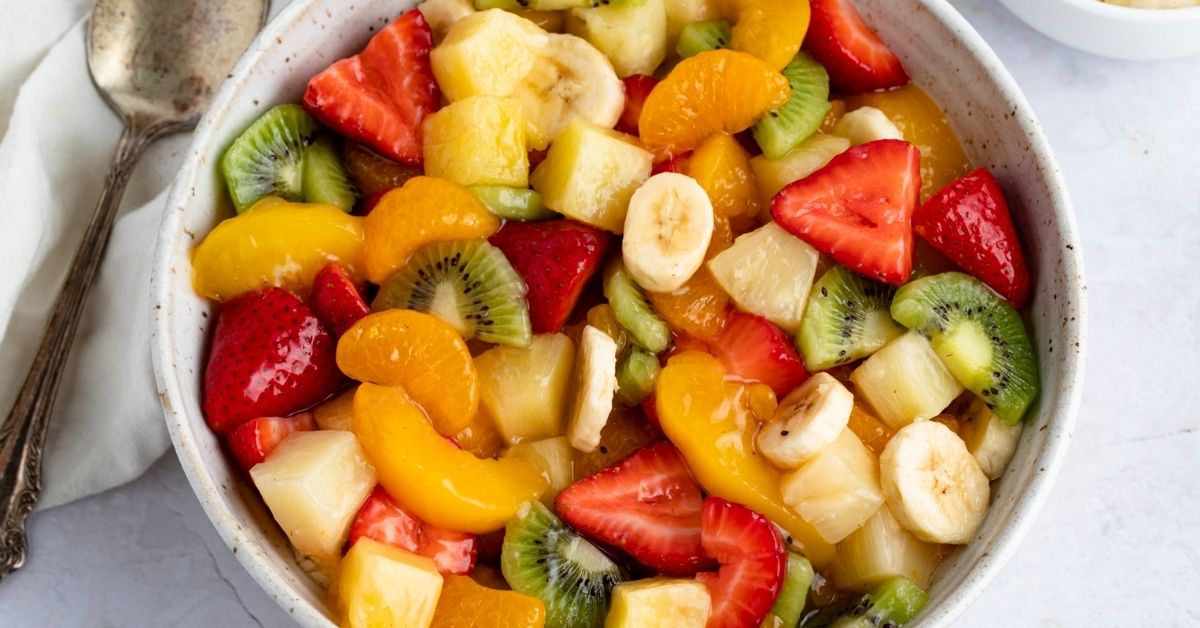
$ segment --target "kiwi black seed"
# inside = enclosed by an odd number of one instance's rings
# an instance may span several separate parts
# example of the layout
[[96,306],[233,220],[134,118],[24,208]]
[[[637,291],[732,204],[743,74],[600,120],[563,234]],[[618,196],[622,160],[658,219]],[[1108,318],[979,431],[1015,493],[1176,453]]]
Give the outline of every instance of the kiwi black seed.
[[980,281],[964,273],[948,272],[924,277],[903,286],[896,293],[891,309],[894,320],[926,336],[950,372],[962,385],[983,399],[994,412],[1010,425],[1020,421],[1038,393],[1039,369],[1030,339],[1020,316],[1010,304]]
[[542,600],[546,608],[545,628],[600,628],[604,625],[613,587],[627,576],[612,559],[566,526],[540,502],[532,501],[507,524],[501,554],[501,566],[504,577],[513,590]]
[[928,602],[928,595],[908,578],[896,576],[880,584],[870,592],[864,595],[831,624],[832,628],[899,628],[913,619]]
[[830,90],[828,73],[822,65],[802,50],[782,71],[791,88],[791,95],[784,105],[762,117],[753,128],[753,136],[767,158],[778,159],[785,156],[818,130],[831,107],[828,99]]
[[685,58],[707,51],[726,48],[731,40],[731,24],[725,20],[718,19],[694,22],[684,26],[680,33],[676,46],[676,52],[680,57]]
[[532,337],[531,324],[525,295],[527,286],[499,249],[482,240],[431,243],[414,253],[403,268],[383,283],[372,305],[374,311],[396,308],[417,310],[433,314],[453,326],[466,338],[476,338],[488,342],[524,347],[529,345]]
[[619,260],[614,260],[604,271],[603,291],[617,321],[629,333],[635,344],[655,354],[662,352],[669,346],[671,339],[669,327],[666,322],[653,311],[641,289],[633,280]]
[[895,291],[893,287],[857,274],[839,265],[833,265],[813,285],[797,335],[797,344],[809,369],[815,371],[824,370],[869,356],[904,331],[892,318],[889,311]]

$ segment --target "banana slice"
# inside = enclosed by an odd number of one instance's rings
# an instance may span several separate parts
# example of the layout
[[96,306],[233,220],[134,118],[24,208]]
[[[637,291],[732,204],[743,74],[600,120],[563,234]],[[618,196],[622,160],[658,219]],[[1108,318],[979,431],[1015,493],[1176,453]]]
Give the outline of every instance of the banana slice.
[[1015,452],[1022,432],[1023,423],[1008,424],[990,410],[982,399],[975,398],[960,417],[960,433],[968,449],[975,458],[985,475],[992,480],[999,479]]
[[530,123],[529,144],[536,149],[544,149],[561,131],[573,117],[579,116],[601,127],[612,128],[618,120],[624,108],[625,100],[624,87],[609,60],[598,50],[584,39],[572,35],[550,34],[547,45],[542,48],[532,69],[516,87],[512,95],[522,103]]
[[474,14],[476,10],[470,0],[426,0],[417,7],[426,21],[429,25],[433,35],[435,43],[442,41],[452,26],[461,19]]
[[705,190],[692,178],[676,173],[660,173],[647,180],[632,196],[625,219],[622,249],[623,258],[627,271],[643,289],[653,292],[669,293],[679,289],[702,265],[711,239],[714,226],[713,206]]
[[966,544],[972,539],[986,515],[990,496],[989,481],[962,440],[945,425],[932,421],[917,421],[899,430],[888,443],[880,458],[881,482],[888,506],[898,521],[916,537],[929,543]]
[[904,139],[901,131],[884,112],[876,108],[866,106],[846,113],[835,125],[832,131],[834,135],[848,139],[854,147],[872,141],[886,139]]
[[772,420],[765,425],[757,436],[757,449],[774,464],[782,469],[791,469],[799,467],[816,456],[835,440],[847,426],[853,406],[853,394],[839,381],[827,373],[822,372],[814,375],[801,386],[790,393],[781,401]]
[[568,431],[570,442],[574,448],[584,452],[593,452],[600,443],[601,433],[612,410],[612,405],[617,386],[616,372],[617,360],[617,344],[612,338],[598,328],[588,325],[582,331],[577,355],[576,376],[576,392],[573,402]]

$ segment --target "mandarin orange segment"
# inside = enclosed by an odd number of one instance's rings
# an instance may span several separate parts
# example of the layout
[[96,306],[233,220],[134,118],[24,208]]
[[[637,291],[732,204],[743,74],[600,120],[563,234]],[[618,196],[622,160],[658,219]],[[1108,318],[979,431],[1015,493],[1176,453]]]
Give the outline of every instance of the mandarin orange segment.
[[810,19],[810,6],[808,0],[721,0],[722,12],[734,22],[730,45],[732,49],[749,53],[763,60],[776,69],[782,69],[796,56],[807,31]]
[[482,407],[469,425],[451,438],[458,446],[480,458],[495,458],[507,444],[498,430],[493,419]]
[[694,148],[711,135],[720,132],[732,134],[747,129],[767,111],[780,107],[790,97],[790,88],[786,79],[778,70],[750,54],[729,50],[715,50],[701,53],[682,61],[651,92],[644,104],[639,123],[641,138],[646,147],[660,156],[675,155]]
[[[646,293],[653,308],[673,329],[685,332],[689,336],[711,341],[724,330],[730,308],[730,299],[706,266],[702,266],[682,287],[672,293]],[[714,230],[705,259],[710,259],[731,246],[733,235],[728,218],[717,215],[714,219]]]
[[720,133],[710,137],[698,146],[689,161],[687,173],[699,183],[709,195],[716,215],[731,218],[758,215],[761,204],[757,183],[750,165],[750,155],[735,138],[728,134]]
[[870,106],[882,110],[900,130],[905,140],[917,146],[921,152],[922,202],[943,187],[970,170],[972,166],[957,137],[941,109],[920,87],[911,84],[895,90],[851,96],[846,101],[847,109],[852,110],[864,106]]
[[500,221],[466,188],[443,179],[421,176],[409,180],[403,187],[386,193],[364,221],[365,239],[363,255],[367,278],[375,283],[381,283],[403,266],[414,251],[428,243],[486,238],[500,228]]
[[857,402],[855,402],[847,426],[874,455],[879,456],[888,442],[894,434],[893,430],[873,415]]
[[477,373],[466,344],[454,328],[434,316],[416,311],[395,309],[372,314],[361,319],[340,338],[337,350],[337,363],[342,372],[355,380],[389,386],[402,386],[426,412],[435,429],[444,436],[454,436],[470,425],[479,408],[479,390]]
[[491,628],[542,628],[545,623],[545,605],[540,599],[514,592],[488,588],[477,583],[471,577],[449,575],[444,578],[443,587],[430,628],[473,628],[483,626]]

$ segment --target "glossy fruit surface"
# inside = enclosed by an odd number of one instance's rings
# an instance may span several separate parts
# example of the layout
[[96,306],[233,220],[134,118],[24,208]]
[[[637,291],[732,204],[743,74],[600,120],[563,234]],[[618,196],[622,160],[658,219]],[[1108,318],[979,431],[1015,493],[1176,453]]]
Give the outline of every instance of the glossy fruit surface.
[[805,47],[827,68],[832,83],[843,90],[851,92],[867,92],[895,87],[908,83],[909,78],[900,60],[864,21],[851,0],[812,0],[811,26]]
[[719,571],[699,574],[696,578],[708,587],[712,603],[712,609],[707,626],[711,628],[734,628],[760,625],[770,611],[782,587],[786,573],[787,557],[783,539],[773,523],[764,516],[741,505],[716,497],[709,497],[703,503],[701,539],[705,552],[720,563]]
[[783,396],[808,378],[808,373],[800,356],[793,343],[783,331],[762,317],[742,312],[732,312],[725,328],[718,338],[709,343],[709,349],[723,364],[727,374],[742,380],[766,384],[779,396]]
[[[646,293],[646,297],[658,314],[674,329],[700,339],[711,339],[717,337],[725,327],[730,311],[730,299],[705,264],[682,287],[670,293]],[[733,234],[727,219],[715,217],[713,234],[705,258],[710,259],[729,247],[733,241]]]
[[349,544],[353,546],[361,537],[369,538],[432,559],[440,573],[447,574],[469,574],[473,569],[476,558],[476,537],[472,534],[445,530],[424,522],[397,504],[382,487],[377,486],[359,509],[349,533]]
[[521,103],[515,99],[482,95],[469,97],[452,103],[426,118],[423,127],[423,149],[425,173],[429,176],[447,179],[464,186],[497,185],[525,188],[528,184],[529,166],[526,142],[526,120]]
[[309,298],[312,308],[317,317],[339,336],[360,319],[371,313],[352,277],[346,269],[339,264],[331,263],[322,268],[314,278],[314,282]]
[[340,574],[331,591],[338,614],[339,625],[349,628],[375,628],[385,626],[430,626],[444,580],[430,560],[374,540],[366,539],[351,548],[342,562]]
[[750,163],[750,155],[732,135],[720,133],[708,138],[695,149],[688,164],[687,173],[703,187],[713,203],[714,214],[744,225],[747,219],[752,219],[761,211],[758,187]]
[[721,0],[722,12],[734,20],[730,45],[732,49],[749,53],[763,60],[776,69],[781,69],[793,60],[804,40],[810,19],[809,0]]
[[646,99],[658,82],[654,77],[640,74],[626,77],[622,80],[625,87],[626,99],[625,107],[615,129],[621,132],[636,136],[639,132],[639,120]]
[[337,364],[344,373],[358,381],[390,386],[401,386],[427,413],[436,430],[444,436],[452,436],[468,426],[476,414],[479,403],[479,390],[477,373],[466,344],[452,326],[431,315],[410,310],[388,310],[367,316],[350,328],[342,337],[337,346]]
[[343,151],[343,161],[352,178],[364,196],[368,197],[403,186],[407,181],[422,174],[420,167],[400,163],[382,156],[363,145],[353,142],[347,142]]
[[261,417],[245,422],[232,431],[228,438],[228,444],[231,452],[242,468],[247,470],[264,461],[277,446],[290,434],[297,431],[311,431],[317,428],[312,412],[304,412],[288,417]]
[[545,624],[545,606],[542,601],[534,597],[510,591],[497,590],[480,585],[470,578],[462,576],[446,576],[431,628],[475,628],[485,626],[492,628],[542,628]]
[[851,412],[847,426],[872,453],[877,457],[881,454],[888,441],[896,432],[877,418],[863,405],[856,401]]
[[662,434],[638,408],[631,408],[615,403],[613,409],[601,433],[600,444],[592,451],[587,453],[576,451],[575,470],[575,478],[582,478],[592,475],[621,461],[639,449],[662,439]]

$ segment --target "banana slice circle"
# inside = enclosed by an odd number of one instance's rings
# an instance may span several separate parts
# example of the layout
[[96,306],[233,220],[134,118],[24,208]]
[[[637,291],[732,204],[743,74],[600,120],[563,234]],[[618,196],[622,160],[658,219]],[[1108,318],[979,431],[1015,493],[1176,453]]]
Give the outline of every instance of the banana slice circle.
[[781,400],[773,418],[759,432],[756,443],[760,452],[774,464],[783,469],[797,468],[817,455],[836,440],[847,425],[853,406],[853,394],[839,381],[827,373],[821,372],[816,374]]
[[579,37],[563,34],[551,34],[529,73],[516,88],[513,94],[524,106],[531,123],[530,144],[537,149],[543,148],[559,134],[576,115],[604,128],[613,128],[624,109],[625,101],[624,87],[608,59],[590,43]]
[[632,196],[625,219],[622,252],[626,270],[644,290],[667,293],[679,289],[702,265],[711,239],[714,226],[713,206],[705,190],[693,178],[677,173],[660,173],[647,180]]
[[881,484],[889,508],[898,521],[915,536],[924,541],[951,544],[966,544],[973,538],[986,514],[990,496],[989,481],[963,441],[945,425],[932,421],[919,421],[906,426],[896,433],[886,446],[880,457]]

